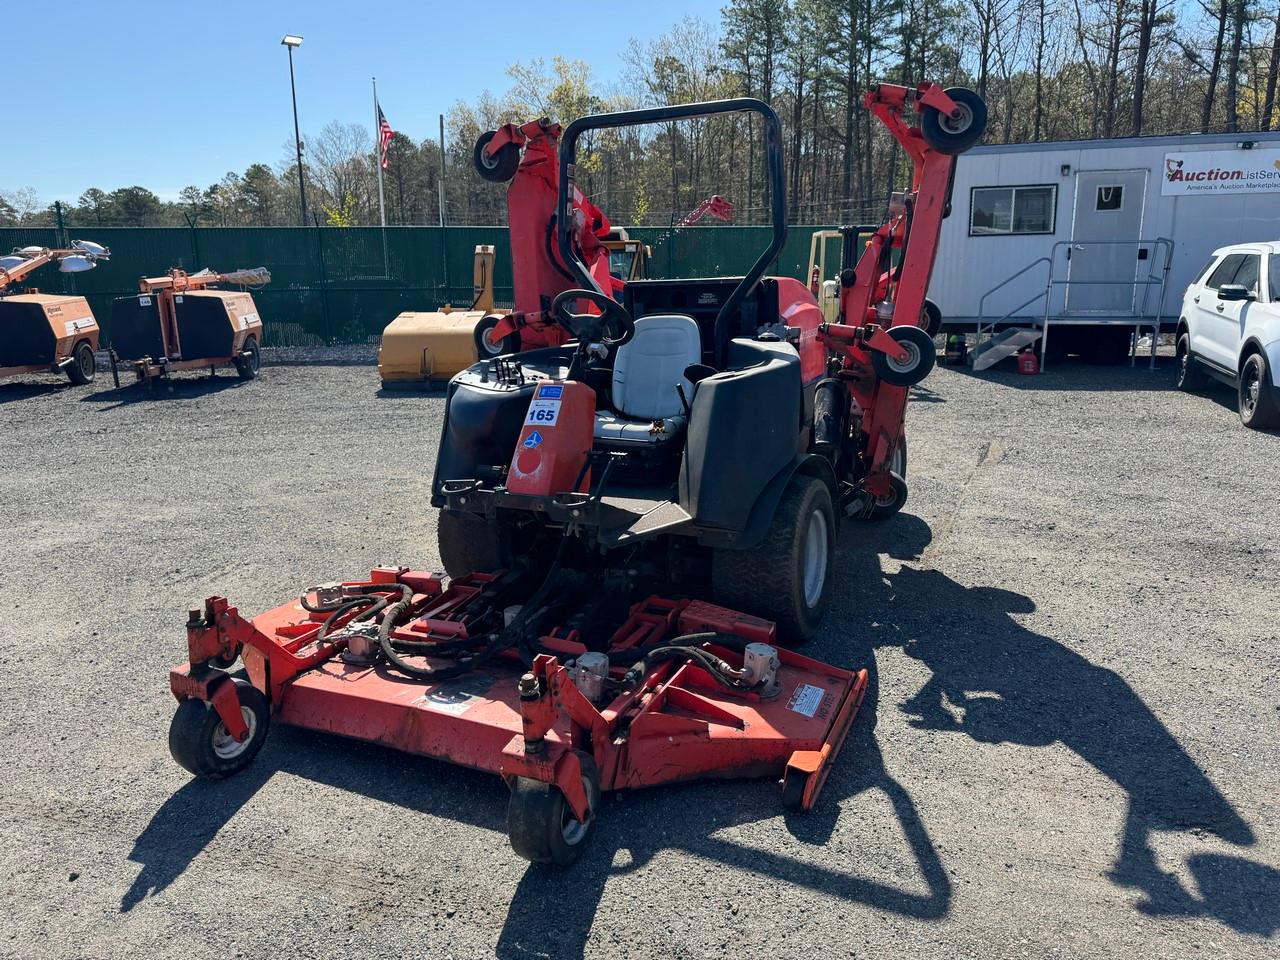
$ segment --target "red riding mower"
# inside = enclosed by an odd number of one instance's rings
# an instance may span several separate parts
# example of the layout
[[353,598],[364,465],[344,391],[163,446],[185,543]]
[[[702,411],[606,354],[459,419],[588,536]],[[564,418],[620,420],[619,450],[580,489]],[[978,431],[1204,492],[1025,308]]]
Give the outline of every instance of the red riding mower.
[[[570,863],[580,854],[595,823],[601,793],[706,776],[780,777],[785,807],[807,811],[815,801],[862,700],[868,674],[819,663],[787,649],[816,630],[833,590],[836,529],[842,518],[885,516],[905,500],[903,418],[907,389],[933,367],[934,345],[919,325],[954,159],[983,133],[986,111],[976,94],[924,85],[916,89],[881,84],[866,101],[913,157],[916,180],[843,282],[841,323],[824,323],[812,294],[796,280],[763,276],[786,238],[779,118],[765,103],[747,98],[580,118],[565,130],[560,152],[556,246],[580,287],[557,295],[549,311],[570,342],[480,362],[452,379],[433,487],[445,576],[396,568],[374,569],[368,579],[307,587],[296,600],[249,621],[217,596],[189,614],[189,662],[170,673],[179,707],[169,734],[173,757],[198,776],[225,777],[250,763],[273,721],[339,734],[502,774],[512,789],[507,824],[515,852],[535,862]],[[772,240],[744,277],[632,281],[621,304],[607,296],[574,251],[572,218],[576,143],[587,130],[674,121],[742,111],[763,117],[773,220]],[[896,247],[903,263],[879,298],[873,295]],[[247,681],[225,672],[241,656]],[[902,120],[910,110],[922,115],[919,129]]]

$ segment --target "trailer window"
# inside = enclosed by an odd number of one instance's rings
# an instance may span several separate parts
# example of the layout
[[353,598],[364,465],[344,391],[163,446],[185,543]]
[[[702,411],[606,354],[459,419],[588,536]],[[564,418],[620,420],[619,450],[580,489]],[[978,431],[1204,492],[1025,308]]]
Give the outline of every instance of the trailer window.
[[1118,185],[1098,186],[1095,207],[1097,211],[1121,210],[1123,206],[1123,185]]
[[1041,234],[1053,233],[1055,228],[1056,186],[1052,185],[1001,187],[974,187],[971,192],[970,236],[987,236]]

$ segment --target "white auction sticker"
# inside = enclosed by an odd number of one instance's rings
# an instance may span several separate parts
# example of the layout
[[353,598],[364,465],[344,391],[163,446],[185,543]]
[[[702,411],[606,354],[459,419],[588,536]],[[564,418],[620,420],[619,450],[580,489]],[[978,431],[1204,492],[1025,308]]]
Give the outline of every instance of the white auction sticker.
[[76,320],[64,321],[65,336],[71,336],[81,329],[87,328],[93,325],[94,321],[90,318],[81,318]]
[[825,693],[823,688],[809,684],[801,684],[796,689],[789,700],[787,705],[788,709],[809,718],[813,718],[816,714],[822,703]]
[[525,423],[540,426],[551,426],[556,424],[562,401],[535,399],[530,404]]

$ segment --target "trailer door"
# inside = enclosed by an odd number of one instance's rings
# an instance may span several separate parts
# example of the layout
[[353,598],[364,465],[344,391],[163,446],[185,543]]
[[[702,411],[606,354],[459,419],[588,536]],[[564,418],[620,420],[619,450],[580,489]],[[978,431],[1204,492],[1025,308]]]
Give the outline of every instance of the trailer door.
[[1081,171],[1077,173],[1071,245],[1067,276],[1066,311],[1071,314],[1131,316],[1140,297],[1134,282],[1150,251],[1136,244],[1141,236],[1147,170],[1125,170],[1121,171]]

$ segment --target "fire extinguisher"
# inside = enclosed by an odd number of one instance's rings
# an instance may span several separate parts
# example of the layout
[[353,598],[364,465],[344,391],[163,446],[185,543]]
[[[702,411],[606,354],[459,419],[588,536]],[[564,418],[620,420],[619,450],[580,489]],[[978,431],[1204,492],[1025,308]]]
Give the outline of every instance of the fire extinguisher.
[[817,298],[819,292],[820,276],[818,265],[814,265],[812,269],[809,284],[811,293]]
[[1018,354],[1017,364],[1018,372],[1025,375],[1033,375],[1039,372],[1038,357],[1033,349],[1026,349]]

